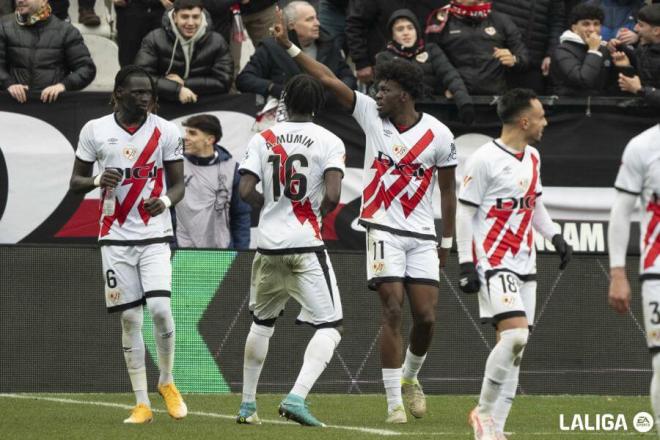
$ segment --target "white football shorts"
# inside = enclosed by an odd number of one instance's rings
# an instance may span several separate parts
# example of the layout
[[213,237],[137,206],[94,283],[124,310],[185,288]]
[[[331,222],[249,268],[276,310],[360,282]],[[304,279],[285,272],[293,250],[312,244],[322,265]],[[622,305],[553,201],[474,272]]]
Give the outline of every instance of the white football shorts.
[[341,326],[343,318],[341,301],[335,275],[329,258],[326,251],[313,252],[286,254],[264,254],[257,252],[253,261],[250,291],[250,310],[256,323],[262,325],[273,326],[277,318],[283,311],[288,300],[292,298],[302,306],[296,323],[305,323],[317,328]]
[[508,270],[496,270],[485,273],[479,269],[479,276],[481,284],[481,288],[478,294],[481,321],[491,321],[496,324],[503,319],[526,316],[530,326],[534,324],[536,303],[536,291],[537,283],[534,275],[521,276]]
[[119,246],[113,245],[101,246],[102,263],[105,289],[105,298],[108,312],[122,311],[134,307],[145,304],[146,298],[160,296],[171,297],[171,280],[172,272],[170,259],[171,253],[169,243],[156,243],[147,245],[131,246]]

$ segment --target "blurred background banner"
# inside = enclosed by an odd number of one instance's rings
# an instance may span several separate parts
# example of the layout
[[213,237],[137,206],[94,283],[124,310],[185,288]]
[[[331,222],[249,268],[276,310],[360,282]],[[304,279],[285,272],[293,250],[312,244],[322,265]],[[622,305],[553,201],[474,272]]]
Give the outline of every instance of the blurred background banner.
[[[71,246],[0,245],[0,310],[4,311],[0,323],[0,392],[124,392],[131,389],[122,354],[120,320],[105,311],[100,251],[94,246]],[[574,394],[645,395],[652,374],[645,343],[640,300],[631,301],[632,313],[618,317],[607,305],[607,257],[600,255],[577,255],[563,274],[558,272],[559,257],[547,254],[538,257],[538,286],[536,322],[525,352],[520,378],[521,393],[535,394]],[[248,290],[253,252],[179,250],[174,253],[172,306],[177,327],[175,376],[181,392],[225,393],[241,391],[243,347],[252,320],[248,310]],[[457,286],[458,266],[453,258],[441,277],[438,317],[433,343],[420,377],[426,393],[479,394],[484,362],[494,343],[493,326],[479,322],[477,296],[461,294]],[[382,393],[378,344],[380,312],[376,294],[366,289],[365,258],[362,252],[336,251],[329,253],[337,276],[344,310],[344,337],[327,369],[315,386],[314,392]],[[277,324],[259,386],[260,392],[286,392],[295,380],[312,328],[293,324],[300,307],[291,300]],[[144,325],[150,388],[158,381],[151,322]],[[630,258],[627,263],[634,293],[639,289],[636,274],[638,258]],[[404,335],[409,331],[409,313],[405,313]]]
[[[68,184],[78,135],[84,123],[111,112],[107,93],[65,93],[57,103],[58,111],[33,99],[21,105],[0,93],[0,243],[95,243],[98,225],[98,190],[84,196],[68,194]],[[549,123],[541,144],[543,197],[552,217],[561,225],[564,236],[577,252],[606,253],[607,220],[615,192],[612,188],[624,147],[631,138],[659,121],[658,115],[630,99],[606,98],[558,99],[544,98]],[[340,206],[324,220],[323,238],[331,249],[363,249],[363,230],[355,223],[359,211],[364,143],[364,135],[352,117],[343,110],[329,107],[316,120],[344,140],[347,150],[347,167]],[[254,94],[205,96],[195,105],[160,103],[159,115],[180,124],[186,117],[201,113],[214,113],[222,121],[223,135],[221,142],[240,162],[250,137],[255,134],[254,119],[258,108]],[[449,126],[455,134],[459,161],[457,177],[460,181],[464,160],[482,144],[498,135],[500,125],[494,113],[494,99],[490,97],[474,97],[478,122],[470,127],[460,124],[454,103],[447,102],[420,103],[418,108],[435,116]],[[638,253],[638,224],[634,222],[629,252]],[[258,214],[253,215],[252,243],[255,243]],[[550,245],[537,237],[537,249],[544,250]],[[436,204],[436,219],[440,222],[439,202]],[[436,189],[434,196],[439,201],[439,193]]]

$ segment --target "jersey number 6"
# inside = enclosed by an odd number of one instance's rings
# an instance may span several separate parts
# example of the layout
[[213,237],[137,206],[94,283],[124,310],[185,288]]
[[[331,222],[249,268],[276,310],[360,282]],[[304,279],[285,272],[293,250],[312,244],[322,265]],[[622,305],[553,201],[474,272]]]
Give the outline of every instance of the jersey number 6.
[[272,155],[268,157],[268,162],[272,164],[273,197],[275,201],[279,200],[281,193],[280,185],[284,183],[284,195],[288,198],[294,201],[300,201],[305,197],[307,188],[307,180],[305,175],[297,172],[293,163],[298,162],[300,167],[307,167],[308,163],[307,158],[301,154],[295,154],[288,157],[282,167],[281,160],[281,156],[277,155]]

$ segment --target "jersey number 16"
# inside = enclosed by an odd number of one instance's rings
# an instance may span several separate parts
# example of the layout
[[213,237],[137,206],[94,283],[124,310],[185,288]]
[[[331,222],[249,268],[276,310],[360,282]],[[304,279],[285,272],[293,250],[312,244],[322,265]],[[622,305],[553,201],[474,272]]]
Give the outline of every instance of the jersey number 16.
[[284,184],[284,195],[288,198],[294,201],[299,201],[305,198],[307,189],[307,179],[305,175],[296,171],[294,166],[296,161],[300,167],[308,167],[308,159],[302,154],[293,154],[286,159],[282,165],[280,155],[269,155],[268,162],[272,164],[273,197],[275,201],[279,200],[281,193],[281,189],[280,185]]

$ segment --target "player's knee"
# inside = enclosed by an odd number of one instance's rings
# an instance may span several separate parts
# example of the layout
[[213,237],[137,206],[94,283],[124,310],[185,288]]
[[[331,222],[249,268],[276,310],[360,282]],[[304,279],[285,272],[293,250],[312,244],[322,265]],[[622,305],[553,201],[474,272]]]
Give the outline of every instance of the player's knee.
[[317,334],[322,335],[330,340],[331,340],[334,344],[335,349],[341,340],[342,336],[340,332],[337,328],[324,328],[316,330]]
[[398,328],[401,326],[402,318],[402,311],[401,306],[397,303],[388,303],[382,305],[382,317],[383,325],[394,328]]
[[526,346],[529,334],[529,330],[526,328],[515,328],[500,332],[500,341],[510,347],[512,351],[513,357],[520,357],[522,352]]
[[253,321],[250,328],[250,332],[263,337],[270,338],[274,333],[274,327],[272,326],[266,326],[258,324],[254,322]]
[[135,307],[122,311],[120,319],[121,321],[122,329],[124,333],[132,333],[137,331],[141,331],[143,320],[143,314],[142,307]]
[[426,313],[415,315],[413,319],[414,320],[413,324],[418,331],[433,331],[436,319],[435,312],[433,310]]
[[147,306],[150,314],[153,320],[155,325],[160,328],[161,326],[166,324],[173,319],[171,311],[169,298],[161,297],[155,297],[147,300]]

